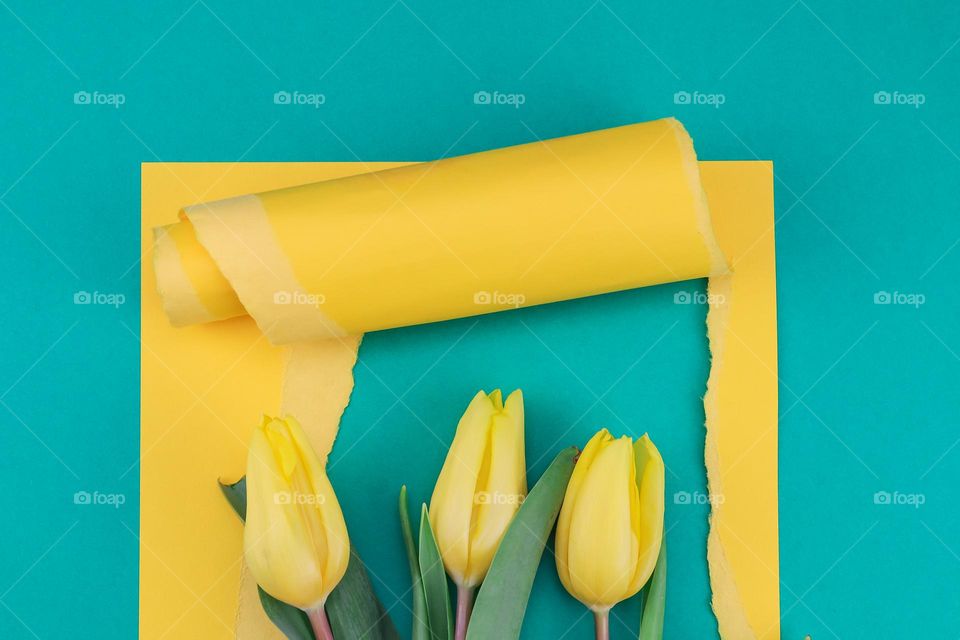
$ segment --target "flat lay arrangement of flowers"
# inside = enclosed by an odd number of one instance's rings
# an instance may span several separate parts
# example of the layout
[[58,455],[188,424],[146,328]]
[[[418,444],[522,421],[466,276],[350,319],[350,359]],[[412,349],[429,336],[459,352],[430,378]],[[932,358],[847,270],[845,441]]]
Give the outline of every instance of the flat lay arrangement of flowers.
[[[703,573],[690,573],[691,553],[678,544],[676,612],[698,607],[697,623],[675,612],[667,628],[699,630],[738,640],[778,627],[776,439],[756,440],[776,417],[776,317],[770,172],[764,163],[700,163],[686,127],[669,117],[422,163],[386,167],[317,165],[305,175],[285,163],[270,182],[256,182],[257,171],[237,180],[223,198],[190,204],[158,203],[154,230],[153,279],[169,324],[192,332],[161,331],[164,349],[181,353],[245,344],[250,328],[270,343],[276,369],[238,371],[248,404],[229,419],[230,430],[241,429],[266,407],[283,407],[281,415],[262,419],[249,445],[246,478],[223,489],[246,522],[240,596],[230,631],[243,640],[277,638],[363,638],[392,637],[475,639],[554,635],[560,608],[583,633],[592,618],[596,636],[663,636],[666,571],[663,462],[656,446],[705,426],[703,467],[694,462],[697,481],[705,466],[708,492],[724,498],[710,505]],[[611,414],[564,440],[540,443],[561,425],[575,425],[582,419],[543,411],[548,392],[527,376],[513,382],[537,394],[536,415],[525,421],[523,393],[481,392],[446,405],[444,413],[419,423],[437,439],[429,465],[411,464],[422,444],[397,424],[390,433],[394,447],[368,452],[382,464],[358,466],[327,479],[325,466],[343,421],[347,441],[379,424],[350,424],[372,407],[362,395],[351,400],[351,390],[369,388],[371,368],[359,349],[366,334],[592,297],[704,277],[710,364],[702,412],[671,417],[669,431],[644,412],[618,423],[617,434],[597,429]],[[759,240],[766,248],[731,272],[727,252]],[[146,416],[160,411],[168,400],[146,378]],[[749,472],[751,482],[721,483],[730,465]],[[389,607],[378,601],[367,574],[390,592]],[[465,394],[502,374],[490,371],[457,392]],[[409,594],[390,588],[405,581],[403,541],[410,578]],[[684,603],[693,585],[711,595]],[[526,458],[525,436],[537,449],[531,465]],[[233,520],[225,517],[219,537],[232,534]],[[557,607],[540,614],[541,595]],[[567,332],[561,344],[576,343],[578,332]],[[182,473],[172,456],[167,474]],[[571,306],[564,317],[586,320]],[[168,615],[154,598],[158,619]],[[587,331],[605,324],[597,315]],[[399,493],[398,514],[388,507]]]
[[[499,390],[475,394],[460,420],[429,502],[411,513],[405,487],[400,488],[396,534],[404,539],[411,574],[410,603],[414,623],[409,635],[415,640],[486,640],[518,638],[538,567],[552,560],[562,586],[593,615],[597,640],[610,638],[609,613],[614,606],[633,597],[643,599],[637,631],[640,640],[663,638],[667,564],[664,538],[664,463],[651,437],[616,436],[601,428],[584,446],[563,449],[529,490],[525,456],[523,392],[516,390],[505,398]],[[352,547],[343,514],[323,464],[294,416],[262,417],[254,431],[249,448],[246,477],[220,488],[243,522],[245,559],[259,586],[260,601],[268,617],[291,640],[393,639],[401,637],[384,607],[376,597],[357,549]]]

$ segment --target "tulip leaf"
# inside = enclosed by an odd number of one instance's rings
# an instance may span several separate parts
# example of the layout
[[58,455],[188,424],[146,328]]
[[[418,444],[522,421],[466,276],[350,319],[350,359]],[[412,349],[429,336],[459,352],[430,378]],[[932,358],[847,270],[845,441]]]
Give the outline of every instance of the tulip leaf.
[[357,553],[351,549],[351,557],[344,576],[328,598],[325,608],[335,638],[353,638],[367,640],[399,640],[399,636],[389,616],[375,594],[363,562]]
[[666,548],[666,542],[665,537],[661,543],[659,555],[652,577],[644,590],[644,604],[639,636],[639,640],[662,640],[665,612],[667,555]]
[[543,551],[560,510],[569,480],[573,472],[577,450],[572,446],[562,451],[553,461],[527,496],[504,535],[485,579],[480,588],[467,631],[467,640],[507,640],[519,638],[527,604]]
[[[397,632],[382,604],[376,597],[362,561],[357,553],[351,549],[351,557],[344,577],[328,598],[325,608],[336,638],[354,638],[368,640],[400,640]],[[290,640],[315,640],[312,628],[304,612],[273,597],[258,586],[258,590],[262,607],[269,618]],[[246,482],[244,477],[234,484],[219,483],[222,493],[242,521],[246,514]]]
[[221,491],[230,505],[242,521],[246,518],[246,481],[245,476],[240,478],[237,482],[230,484],[226,484],[222,482],[218,482]]
[[430,629],[427,616],[426,602],[420,570],[417,550],[413,535],[409,512],[406,485],[400,490],[399,507],[401,526],[411,577],[412,584],[411,588],[413,600],[412,619],[412,640],[430,640]]
[[275,598],[258,586],[258,592],[262,608],[273,624],[290,640],[314,640],[315,636],[306,613]]
[[426,504],[422,505],[419,538],[419,565],[426,603],[426,609],[432,640],[448,640],[453,638],[453,617],[448,586],[447,578],[435,537],[431,527]]

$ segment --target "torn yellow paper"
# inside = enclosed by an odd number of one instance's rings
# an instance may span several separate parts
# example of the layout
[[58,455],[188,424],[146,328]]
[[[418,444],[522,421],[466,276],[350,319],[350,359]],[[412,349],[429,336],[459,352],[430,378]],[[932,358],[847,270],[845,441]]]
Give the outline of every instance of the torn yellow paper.
[[778,407],[776,287],[773,204],[773,164],[766,162],[703,162],[700,169],[714,215],[714,228],[721,247],[730,260],[733,273],[709,278],[708,330],[712,361],[705,406],[707,428],[705,454],[712,505],[708,546],[713,605],[722,638],[734,640],[779,639],[779,587],[777,471]]
[[[233,637],[242,554],[236,522],[210,482],[211,469],[242,471],[251,415],[280,406],[281,351],[271,348],[248,317],[174,331],[162,317],[160,297],[153,291],[153,265],[145,263],[143,289],[141,637]],[[723,509],[715,512],[711,542],[711,578],[721,630],[726,638],[779,637],[776,496],[776,429],[749,447],[759,427],[754,423],[724,418],[739,415],[723,410],[707,424],[717,460],[708,461],[712,489],[722,479]],[[743,255],[732,281],[743,275],[751,281],[735,291],[775,301],[772,222],[772,192],[769,165],[762,163],[701,163],[719,244],[732,256]],[[169,215],[184,204],[301,184],[380,168],[357,164],[143,165],[144,229],[170,222]],[[304,371],[306,380],[327,380],[310,392],[330,393],[330,411],[316,413],[313,442],[322,449],[336,431],[329,421],[337,419],[352,386],[351,368],[357,353],[345,337],[332,353],[314,349],[289,355],[284,404],[305,397],[289,384]],[[727,373],[737,368],[716,368],[710,389],[727,389],[717,402],[721,408],[743,396],[773,402],[775,419],[776,388],[760,378],[771,373],[744,365],[741,378]],[[260,610],[249,582],[244,591],[235,637],[262,638],[273,631]],[[775,373],[775,316],[772,312],[755,325],[747,322],[740,337],[748,344],[773,344]],[[184,275],[194,289],[228,302],[212,273],[206,279]],[[302,406],[299,411],[323,410],[324,400]],[[716,563],[714,550],[723,548],[725,561]],[[144,235],[144,250],[149,253],[152,237]],[[733,351],[722,356],[735,363],[739,356]],[[201,308],[218,307],[207,299]],[[767,256],[753,264],[750,256]],[[195,522],[209,523],[199,531]]]
[[332,448],[339,425],[341,416],[348,403],[350,388],[345,388],[342,382],[343,372],[351,372],[355,364],[361,336],[350,336],[343,338],[307,343],[297,343],[286,349],[283,387],[281,408],[283,413],[295,416],[305,425],[309,425],[308,434],[314,447],[321,459],[326,460]]
[[[664,119],[345,178],[193,205],[183,209],[182,221],[157,233],[176,236],[177,241],[158,244],[156,265],[167,312],[176,326],[192,322],[197,307],[207,310],[200,320],[249,313],[273,344],[287,344],[475,315],[514,307],[516,299],[532,305],[723,273],[727,267],[713,235],[691,140],[677,120]],[[208,260],[175,260],[174,249],[182,256],[210,255]]]
[[[152,228],[170,222],[171,214],[188,202],[232,196],[249,189],[265,190],[370,171],[371,166],[359,163],[281,164],[147,164],[142,165],[142,244],[143,254],[141,312],[141,459],[130,465],[133,474],[139,462],[141,495],[140,530],[140,638],[155,640],[175,638],[231,639],[236,637],[237,597],[243,557],[240,525],[213,481],[218,471],[231,481],[243,474],[248,439],[258,414],[279,413],[284,402],[280,391],[285,364],[284,350],[271,346],[249,316],[179,329],[171,327],[155,289]],[[314,446],[323,447],[324,419],[338,419],[353,386],[352,369],[356,356],[356,338],[338,344],[342,351],[327,355],[322,375],[311,374],[311,379],[323,382],[312,387],[316,410],[304,406],[320,429],[310,429]],[[321,365],[309,361],[325,352],[308,348],[285,366],[317,372]],[[398,165],[381,163],[371,167],[382,168]],[[252,610],[262,617],[258,604]]]

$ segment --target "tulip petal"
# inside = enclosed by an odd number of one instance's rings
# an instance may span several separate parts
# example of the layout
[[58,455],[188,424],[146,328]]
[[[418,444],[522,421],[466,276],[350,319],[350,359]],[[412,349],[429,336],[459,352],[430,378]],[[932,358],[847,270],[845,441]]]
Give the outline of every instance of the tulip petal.
[[524,421],[522,393],[518,390],[510,395],[504,408],[492,417],[484,467],[479,477],[474,497],[474,506],[470,535],[469,561],[463,586],[474,586],[482,581],[504,534],[527,493],[524,447]]
[[344,574],[350,559],[350,547],[348,534],[340,506],[328,477],[323,463],[311,445],[305,432],[295,418],[288,416],[286,420],[290,434],[294,442],[309,483],[310,493],[313,497],[305,506],[314,508],[314,516],[318,518],[322,526],[322,533],[326,554],[324,573],[325,580],[333,585],[337,584]]
[[246,560],[257,582],[269,593],[278,599],[303,609],[316,605],[323,597],[323,579],[310,533],[296,509],[291,508],[292,490],[278,465],[278,458],[264,429],[257,429],[251,441],[247,470],[247,518],[244,530],[244,546]]
[[570,526],[580,488],[594,460],[599,452],[613,439],[606,429],[601,429],[591,438],[578,458],[572,475],[567,487],[561,511],[558,519],[555,540],[555,550],[558,574],[562,583],[569,593],[575,594],[570,578],[569,559],[569,536]]
[[288,479],[292,477],[298,463],[298,454],[289,433],[289,429],[285,423],[276,419],[271,419],[264,427],[263,431],[276,458],[278,466],[278,472],[282,473],[284,477]]
[[637,494],[632,443],[628,436],[612,441],[598,453],[579,491],[570,530],[570,577],[575,589],[582,597],[582,601],[595,608],[608,607],[631,595],[627,591],[635,573],[637,546],[631,523]]
[[494,411],[502,411],[504,408],[504,404],[502,398],[502,394],[500,389],[496,389],[489,394],[490,400],[493,406]]
[[661,455],[650,438],[645,434],[634,443],[634,451],[636,467],[636,481],[639,488],[639,506],[638,517],[634,523],[639,549],[637,568],[631,589],[639,590],[649,579],[656,565],[662,541],[664,513],[665,469]]
[[[469,562],[470,528],[478,479],[482,471],[491,418],[494,412],[494,401],[482,391],[476,394],[463,415],[457,427],[456,433],[440,473],[431,500],[429,512],[433,530],[447,571],[459,584],[463,582]],[[494,392],[493,396],[497,397],[499,392]]]
[[284,419],[264,419],[254,433],[248,455],[247,482],[247,518],[244,533],[245,557],[258,583],[273,597],[303,609],[312,608],[321,604],[344,575],[349,559],[349,542],[341,511],[323,466],[296,420],[289,417]]

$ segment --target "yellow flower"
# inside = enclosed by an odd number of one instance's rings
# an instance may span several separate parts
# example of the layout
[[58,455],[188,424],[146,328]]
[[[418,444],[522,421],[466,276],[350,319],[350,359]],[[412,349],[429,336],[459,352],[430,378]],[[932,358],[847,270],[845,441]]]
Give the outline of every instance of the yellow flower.
[[350,557],[350,544],[341,510],[324,468],[299,423],[293,417],[275,418],[264,416],[254,432],[249,450],[247,466],[247,509],[244,536],[245,559],[256,581],[266,592],[280,600],[304,610],[320,608],[344,574]]
[[472,400],[460,421],[453,441],[439,476],[430,504],[429,515],[446,570],[460,588],[472,588],[482,581],[488,570],[494,554],[507,528],[527,493],[524,446],[524,416],[522,392],[516,389],[503,403],[500,389],[488,395],[481,391]]
[[603,613],[617,603],[636,594],[649,579],[655,567],[662,540],[664,501],[664,466],[660,453],[646,434],[634,443],[628,435],[615,440],[605,428],[590,440],[578,460],[567,488],[557,526],[556,553],[558,573],[562,583],[569,593],[595,612]]

